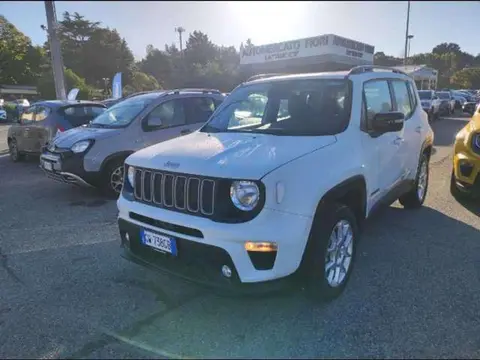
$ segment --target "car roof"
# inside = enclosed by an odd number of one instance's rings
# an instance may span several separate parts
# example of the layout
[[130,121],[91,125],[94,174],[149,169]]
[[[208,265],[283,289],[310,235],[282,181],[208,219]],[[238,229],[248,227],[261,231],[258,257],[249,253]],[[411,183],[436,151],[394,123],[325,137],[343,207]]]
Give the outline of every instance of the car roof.
[[48,105],[46,106],[57,108],[72,105],[80,105],[78,104],[86,105],[90,105],[105,106],[101,103],[96,101],[80,100],[45,100],[47,101],[36,102],[32,104],[31,105],[31,106],[38,105]]
[[349,73],[349,71],[336,71],[334,72],[308,73],[282,75],[271,76],[248,81],[248,84],[259,83],[263,83],[276,81],[291,80],[297,80],[320,79],[324,78],[333,79],[344,79]]

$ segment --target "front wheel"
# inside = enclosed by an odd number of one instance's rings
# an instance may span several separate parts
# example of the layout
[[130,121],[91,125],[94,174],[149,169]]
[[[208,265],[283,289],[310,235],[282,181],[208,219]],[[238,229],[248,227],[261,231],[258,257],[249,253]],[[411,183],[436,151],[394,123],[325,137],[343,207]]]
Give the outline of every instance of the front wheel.
[[123,161],[115,160],[106,166],[104,173],[103,184],[102,188],[106,196],[113,198],[118,198],[122,189],[123,184],[124,172],[124,166]]
[[418,208],[422,206],[425,200],[427,194],[429,177],[429,161],[428,156],[423,152],[418,165],[416,177],[413,188],[407,193],[403,195],[399,198],[399,202],[407,209]]
[[355,257],[357,239],[359,232],[355,216],[348,206],[334,203],[330,205],[315,218],[310,236],[307,257],[307,275],[308,279],[307,288],[308,293],[314,300],[325,301],[331,300],[339,296],[343,291],[351,274]]
[[453,197],[457,199],[462,200],[465,198],[466,198],[466,194],[460,190],[456,184],[455,175],[453,169],[452,171],[450,183],[450,191]]

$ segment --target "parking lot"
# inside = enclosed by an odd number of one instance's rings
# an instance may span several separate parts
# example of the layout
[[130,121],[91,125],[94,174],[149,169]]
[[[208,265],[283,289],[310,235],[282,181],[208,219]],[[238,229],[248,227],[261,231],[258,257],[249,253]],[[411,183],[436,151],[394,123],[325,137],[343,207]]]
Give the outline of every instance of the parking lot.
[[121,258],[116,220],[116,203],[99,196],[95,191],[62,185],[46,178],[38,167],[38,158],[15,164],[11,162],[6,151],[6,125],[0,126],[0,358],[185,358],[200,357],[271,358],[313,357],[480,358],[480,203],[459,203],[450,194],[451,152],[454,135],[468,121],[468,117],[458,115],[434,122],[435,147],[431,162],[429,191],[425,205],[421,210],[406,211],[396,203],[369,221],[358,249],[358,257],[352,277],[343,296],[328,304],[316,304],[309,301],[301,290],[257,298],[241,298],[219,296],[206,289],[134,265]]

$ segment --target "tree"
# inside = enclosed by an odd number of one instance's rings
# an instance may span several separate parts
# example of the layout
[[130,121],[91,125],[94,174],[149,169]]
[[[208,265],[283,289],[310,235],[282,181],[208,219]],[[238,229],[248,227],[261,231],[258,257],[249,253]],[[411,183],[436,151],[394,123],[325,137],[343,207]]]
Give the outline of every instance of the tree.
[[466,68],[468,69],[463,69],[454,73],[451,78],[450,81],[452,85],[458,88],[469,89],[473,88],[478,89],[480,88],[480,68]]
[[32,46],[30,39],[21,32],[3,16],[0,15],[0,83],[15,85],[34,85],[40,73],[40,66],[44,52],[42,48]]
[[146,74],[142,72],[134,72],[132,75],[131,87],[136,91],[148,91],[152,90],[161,89],[161,88],[156,79],[151,75]]
[[199,31],[195,31],[191,33],[186,43],[185,52],[185,58],[187,64],[196,64],[205,65],[211,61],[215,59],[216,51],[215,45],[210,41],[207,35]]

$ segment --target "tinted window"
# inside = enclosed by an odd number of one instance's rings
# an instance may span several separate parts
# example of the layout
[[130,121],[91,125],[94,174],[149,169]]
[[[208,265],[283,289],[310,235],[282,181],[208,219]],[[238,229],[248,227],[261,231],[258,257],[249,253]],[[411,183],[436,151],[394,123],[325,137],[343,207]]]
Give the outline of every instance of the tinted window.
[[82,106],[77,105],[68,107],[63,110],[65,117],[65,119],[69,122],[72,127],[77,127],[88,123],[95,118],[100,114],[101,114],[105,111],[104,107],[92,105],[88,105]]
[[265,133],[280,135],[314,136],[339,133],[347,127],[350,116],[350,89],[348,80],[301,79],[253,84],[239,87],[225,99],[221,110],[213,115],[210,122],[200,131],[209,132],[226,132],[235,131]]
[[422,100],[431,100],[432,96],[432,92],[430,91],[418,91],[419,97]]
[[410,117],[412,111],[412,107],[410,102],[410,98],[407,87],[407,83],[404,81],[396,80],[391,81],[393,89],[395,100],[397,108],[397,111],[402,112],[406,118]]
[[173,100],[167,101],[154,108],[147,118],[147,125],[151,127],[167,127],[183,125],[186,123],[185,113],[183,104],[181,99],[177,99]]
[[416,111],[415,110],[417,106],[417,100],[414,84],[410,81],[407,82],[407,86],[409,93],[412,107],[412,111]]
[[449,100],[450,98],[450,94],[445,92],[439,92],[435,94],[439,97],[439,99],[445,100]]
[[186,118],[188,124],[201,123],[206,122],[214,112],[216,107],[212,98],[206,97],[195,97],[191,98],[186,98],[183,100],[186,108]]
[[367,120],[372,120],[377,113],[384,113],[393,111],[392,103],[388,83],[386,80],[380,80],[376,81],[370,81],[364,84],[364,91]]

